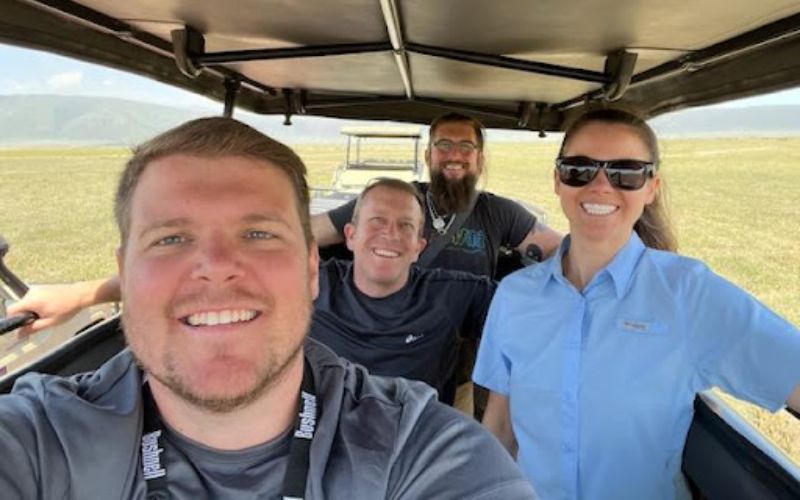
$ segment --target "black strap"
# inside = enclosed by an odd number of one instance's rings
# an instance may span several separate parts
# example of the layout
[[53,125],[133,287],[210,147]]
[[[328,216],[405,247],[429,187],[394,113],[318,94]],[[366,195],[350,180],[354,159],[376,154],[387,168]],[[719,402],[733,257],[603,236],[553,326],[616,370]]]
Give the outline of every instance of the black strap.
[[[304,371],[299,400],[299,411],[293,431],[288,462],[282,489],[282,497],[286,500],[299,500],[304,499],[310,462],[310,450],[313,437],[315,433],[321,410],[317,397],[313,374],[308,360],[304,359]],[[141,465],[147,491],[147,500],[169,500],[171,496],[168,490],[167,471],[161,459],[165,443],[162,437],[163,424],[159,412],[152,395],[149,384],[145,383],[142,388],[143,400],[143,429],[141,443]]]
[[443,234],[439,234],[429,243],[420,256],[417,262],[418,267],[428,267],[443,249],[451,240],[453,235],[460,229],[468,217],[471,215],[480,193],[476,192],[471,199],[467,210],[455,214],[455,219]]

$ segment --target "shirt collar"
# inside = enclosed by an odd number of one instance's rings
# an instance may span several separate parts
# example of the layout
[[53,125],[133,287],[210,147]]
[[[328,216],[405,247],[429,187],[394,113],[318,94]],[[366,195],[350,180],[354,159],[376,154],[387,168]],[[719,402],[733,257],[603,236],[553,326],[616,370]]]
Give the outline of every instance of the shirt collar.
[[563,273],[562,264],[563,255],[569,250],[571,238],[569,234],[563,238],[561,243],[552,256],[540,264],[532,266],[532,269],[542,271],[544,279],[536,281],[537,285],[536,290],[538,292],[542,290],[546,284],[553,280],[559,282],[566,282],[566,278]]
[[[599,271],[598,275],[602,273],[608,273],[612,280],[617,298],[622,298],[631,280],[637,264],[646,248],[637,233],[633,231],[628,241],[605,268]],[[568,282],[563,273],[562,261],[564,255],[569,249],[572,238],[568,234],[563,240],[553,256],[542,264],[545,278],[540,281],[540,289],[551,280],[562,282]]]
[[632,230],[630,239],[615,256],[605,269],[611,277],[614,283],[617,299],[622,298],[631,280],[637,264],[646,248],[636,232]]

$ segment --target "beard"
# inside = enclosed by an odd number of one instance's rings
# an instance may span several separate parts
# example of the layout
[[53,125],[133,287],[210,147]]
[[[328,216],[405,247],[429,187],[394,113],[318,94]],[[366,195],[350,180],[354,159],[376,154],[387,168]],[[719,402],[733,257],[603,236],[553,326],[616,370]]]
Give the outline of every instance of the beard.
[[171,356],[166,356],[164,373],[150,370],[133,354],[137,362],[142,369],[166,387],[174,394],[196,408],[200,408],[212,413],[222,414],[246,407],[281,381],[288,368],[301,352],[302,343],[298,343],[291,354],[283,360],[274,360],[261,372],[256,384],[248,390],[237,394],[222,396],[207,395],[194,390],[193,386],[175,369],[175,365]]
[[433,173],[432,171],[430,189],[431,195],[438,211],[443,214],[453,214],[463,212],[467,210],[474,195],[475,195],[478,176],[468,172],[462,179],[450,179],[445,176],[443,169],[440,169]]
[[[136,307],[123,307],[122,322],[126,339],[135,360],[145,373],[159,382],[177,397],[195,407],[213,413],[224,414],[248,406],[281,382],[292,364],[302,353],[303,345],[310,326],[310,319],[313,308],[309,291],[307,307],[307,314],[301,315],[305,319],[292,326],[302,331],[302,335],[286,335],[282,343],[273,338],[264,338],[263,342],[271,347],[262,352],[258,363],[244,373],[234,371],[226,375],[231,391],[208,391],[198,385],[191,372],[187,372],[186,353],[182,351],[183,345],[171,345],[172,338],[161,352],[147,347],[147,335],[151,329],[149,321],[136,312]],[[213,302],[200,295],[180,300],[167,306],[166,310],[173,311],[176,304]],[[211,358],[225,358],[231,354],[226,346],[209,347]],[[267,297],[261,297],[259,301],[266,306],[262,314],[272,314],[274,303]],[[254,297],[246,292],[240,291],[231,295]]]

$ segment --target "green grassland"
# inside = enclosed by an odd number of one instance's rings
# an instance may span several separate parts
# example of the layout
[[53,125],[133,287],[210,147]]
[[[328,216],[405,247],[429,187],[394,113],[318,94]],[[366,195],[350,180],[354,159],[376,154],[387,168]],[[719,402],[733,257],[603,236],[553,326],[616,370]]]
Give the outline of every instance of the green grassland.
[[[669,140],[662,142],[663,170],[682,253],[702,259],[715,270],[746,289],[794,324],[800,324],[800,185],[794,178],[800,168],[800,138]],[[55,150],[0,150],[0,232],[13,244],[7,263],[29,282],[62,282],[101,277],[115,271],[114,252],[117,242],[111,208],[115,181],[129,151],[121,149],[63,149]],[[493,143],[487,151],[487,189],[545,208],[550,225],[564,232],[568,228],[553,191],[552,162],[558,148],[555,142],[533,140],[523,143]],[[771,416],[742,404],[736,406],[800,463],[800,425],[787,415]],[[308,166],[311,185],[328,186],[334,169],[343,156],[343,147],[325,144],[295,147]]]

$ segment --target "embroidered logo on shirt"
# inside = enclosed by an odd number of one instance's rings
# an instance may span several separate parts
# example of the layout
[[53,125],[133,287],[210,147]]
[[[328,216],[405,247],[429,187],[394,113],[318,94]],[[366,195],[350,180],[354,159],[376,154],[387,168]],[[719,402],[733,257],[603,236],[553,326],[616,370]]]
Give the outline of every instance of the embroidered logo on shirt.
[[410,334],[405,338],[405,343],[408,344],[412,343],[418,340],[424,336],[423,334],[418,335]]
[[452,238],[449,247],[450,250],[456,250],[470,254],[480,252],[485,250],[487,237],[483,230],[474,230],[466,228],[460,228]]
[[623,330],[635,333],[648,334],[648,333],[655,334],[662,334],[666,333],[666,326],[657,322],[653,322],[634,320],[620,320],[620,325]]

